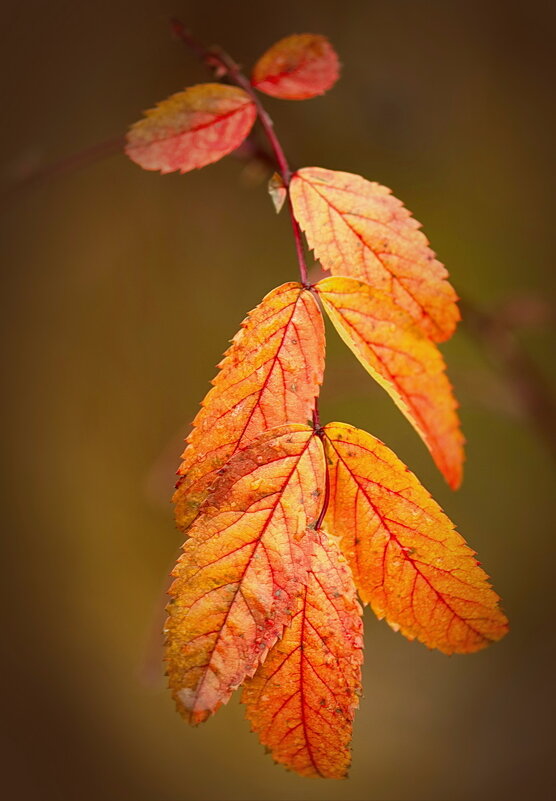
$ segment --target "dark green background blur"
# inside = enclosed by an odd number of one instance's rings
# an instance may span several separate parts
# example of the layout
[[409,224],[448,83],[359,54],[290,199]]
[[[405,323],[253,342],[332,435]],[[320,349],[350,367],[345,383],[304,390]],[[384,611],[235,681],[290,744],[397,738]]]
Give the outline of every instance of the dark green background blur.
[[122,133],[144,110],[174,91],[207,78],[201,66],[169,35],[168,18],[177,14],[209,43],[218,42],[247,66],[278,38],[295,31],[329,35],[344,62],[341,82],[326,97],[303,103],[266,102],[293,164],[354,171],[388,185],[415,212],[462,295],[490,310],[508,303],[527,323],[517,334],[532,358],[552,376],[550,298],[554,291],[554,64],[556,4],[549,2],[349,2],[276,0],[259,4],[174,0],[8,2],[2,8],[2,123],[3,205],[3,344],[6,379],[2,397],[5,496],[3,503],[7,573],[3,643],[3,780],[10,798],[140,801],[444,799],[549,799],[554,757],[554,472],[550,452],[504,375],[462,327],[445,349],[469,445],[465,483],[456,495],[446,488],[412,428],[331,334],[321,416],[363,426],[393,447],[447,510],[491,574],[513,626],[506,640],[477,655],[449,658],[403,639],[366,611],[365,693],[355,724],[353,768],[347,782],[304,780],[274,765],[249,730],[236,697],[202,728],[190,729],[177,717],[160,673],[156,632],[162,590],[179,542],[169,502],[182,441],[224,348],[245,314],[272,287],[297,275],[286,215],[276,217],[258,174],[232,158],[185,177],[144,172],[120,154],[23,186],[21,176]]

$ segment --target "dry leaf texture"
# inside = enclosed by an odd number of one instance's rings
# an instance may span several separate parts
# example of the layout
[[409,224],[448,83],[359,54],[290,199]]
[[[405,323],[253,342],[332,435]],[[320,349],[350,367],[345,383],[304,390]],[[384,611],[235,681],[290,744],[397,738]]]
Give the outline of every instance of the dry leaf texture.
[[252,674],[292,617],[298,595],[307,579],[313,532],[307,530],[315,524],[321,508],[325,466],[322,444],[310,427],[292,424],[267,432],[231,458],[193,525],[174,574],[167,626],[167,657],[169,683],[180,712],[192,723],[198,723],[214,712],[246,677]]
[[126,152],[129,157],[143,168],[168,173],[178,170],[182,173],[216,162],[239,146],[250,132],[256,118],[256,106],[242,88],[215,83],[197,85],[173,95],[147,112],[145,117],[130,128],[127,137]]
[[287,283],[273,290],[246,318],[219,366],[220,370],[195,419],[179,472],[182,477],[174,496],[177,525],[184,531],[194,518],[220,468],[234,452],[264,430],[287,423],[305,423],[309,421],[323,375],[325,342],[322,316],[314,297],[297,283]]
[[436,345],[424,335],[404,310],[396,306],[386,294],[352,278],[330,277],[319,282],[315,287],[329,316],[340,335],[369,373],[385,389],[425,442],[435,462],[452,488],[458,487],[461,482],[464,455],[463,450],[464,440],[460,430],[452,388],[446,375],[444,361]]
[[417,479],[385,445],[367,433],[345,424],[331,423],[324,428],[330,487],[329,505],[325,519],[326,528],[341,540],[341,547],[352,569],[355,581],[362,599],[371,605],[375,613],[410,639],[416,638],[427,645],[449,654],[473,652],[502,637],[507,631],[507,620],[498,607],[499,598],[491,588],[486,574],[475,559],[475,555],[446,516]]
[[435,341],[443,341],[451,336],[459,318],[455,292],[446,279],[447,271],[436,258],[417,222],[399,200],[392,196],[389,189],[358,175],[315,167],[298,170],[291,180],[290,191],[295,215],[321,265],[336,275],[354,277],[390,294],[395,302],[408,311],[423,331]]
[[247,715],[260,740],[271,752],[275,760],[302,775],[343,778],[349,765],[352,722],[360,691],[362,652],[362,625],[351,574],[335,542],[317,533],[307,584],[301,593],[291,625],[285,630],[284,636],[272,649],[252,680],[247,682],[241,699],[247,706]]

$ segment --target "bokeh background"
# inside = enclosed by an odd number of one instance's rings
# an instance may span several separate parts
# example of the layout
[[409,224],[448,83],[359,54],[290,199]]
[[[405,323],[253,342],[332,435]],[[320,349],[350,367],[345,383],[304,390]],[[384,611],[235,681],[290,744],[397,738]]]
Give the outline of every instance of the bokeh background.
[[[2,14],[1,125],[4,385],[3,394],[5,597],[3,608],[3,783],[9,798],[117,801],[441,800],[550,798],[553,775],[554,729],[554,425],[547,393],[554,389],[554,85],[556,4],[548,2],[305,1],[244,2],[4,0]],[[163,176],[142,171],[110,146],[146,108],[184,86],[207,79],[204,70],[168,33],[170,16],[180,16],[202,39],[224,46],[247,67],[276,39],[293,32],[322,32],[331,38],[343,61],[342,81],[327,96],[304,103],[266,102],[291,161],[296,166],[316,165],[362,173],[389,186],[414,211],[466,301],[496,321],[479,338],[465,325],[444,349],[459,397],[468,450],[465,483],[457,494],[447,490],[412,428],[331,334],[321,416],[364,426],[392,446],[430,489],[477,551],[503,599],[513,627],[506,640],[475,656],[449,658],[403,639],[366,611],[365,693],[355,724],[353,767],[348,781],[304,780],[274,765],[249,730],[236,697],[201,729],[189,729],[175,713],[161,674],[158,634],[162,592],[179,543],[169,501],[182,442],[222,352],[245,314],[272,287],[297,275],[286,215],[275,217],[260,170],[230,158],[195,174]],[[516,346],[530,359],[526,371],[514,358]],[[545,375],[541,399],[531,369]]]

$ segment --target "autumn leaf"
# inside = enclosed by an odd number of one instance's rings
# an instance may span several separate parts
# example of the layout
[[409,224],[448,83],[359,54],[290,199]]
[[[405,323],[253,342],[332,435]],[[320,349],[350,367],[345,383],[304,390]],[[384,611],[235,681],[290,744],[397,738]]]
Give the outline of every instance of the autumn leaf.
[[247,716],[263,745],[269,748],[275,760],[304,776],[319,776],[327,778],[343,778],[349,766],[352,722],[360,691],[362,652],[362,625],[352,577],[334,542],[318,533],[313,549],[311,567],[290,626],[285,631],[283,639],[276,643],[254,677],[246,683],[241,700],[247,705]]
[[325,36],[313,34],[296,34],[284,38],[271,47],[259,60],[252,71],[252,83],[258,90],[277,98],[293,100],[307,99],[323,94],[335,84],[339,75],[339,63],[337,55]]
[[468,653],[478,650],[503,637],[507,631],[507,620],[498,607],[499,597],[491,588],[486,574],[475,559],[475,555],[440,508],[405,465],[382,443],[367,433],[342,423],[332,423],[324,426],[324,440],[329,472],[330,494],[325,523],[327,529],[341,540],[341,547],[351,567],[361,598],[372,606],[374,613],[410,639],[416,638],[431,648],[437,648],[445,653]]
[[446,374],[444,361],[438,349],[413,322],[410,316],[393,302],[388,295],[352,278],[330,277],[322,280],[314,287],[339,334],[369,373],[389,394],[423,439],[438,467],[452,488],[457,488],[461,483],[464,454],[463,449],[464,441],[456,411],[457,406]]
[[443,341],[451,336],[459,319],[456,293],[446,279],[448,273],[442,264],[437,260],[417,222],[399,200],[392,196],[389,189],[358,175],[314,167],[297,170],[291,181],[290,190],[295,216],[306,235],[309,245],[324,268],[336,275],[357,278],[389,293],[397,304],[406,309],[426,334],[436,341]]
[[194,518],[220,468],[234,452],[264,430],[287,423],[306,423],[311,417],[314,404],[323,377],[325,342],[322,316],[314,297],[299,284],[291,282],[271,291],[256,308],[250,312],[219,365],[220,370],[195,419],[179,472],[182,477],[174,495],[177,525],[184,531]]
[[180,712],[191,723],[200,723],[228,700],[233,690],[254,672],[291,618],[299,594],[307,578],[313,535],[308,529],[315,524],[322,505],[325,467],[322,444],[309,426],[293,424],[266,432],[231,458],[193,525],[174,572],[175,580],[170,590],[172,598],[166,630],[169,685]]
[[[267,186],[277,213],[288,200],[301,281],[274,288],[247,316],[223,358],[187,439],[174,499],[178,527],[189,535],[173,573],[165,632],[167,675],[178,710],[193,725],[206,720],[243,684],[242,698],[253,729],[278,762],[304,776],[343,778],[349,766],[352,723],[361,690],[362,624],[356,593],[396,630],[448,654],[474,652],[503,637],[509,626],[487,577],[471,550],[418,480],[384,444],[362,431],[338,422],[321,427],[317,402],[324,369],[325,341],[320,301],[343,340],[416,428],[451,487],[460,485],[464,455],[456,402],[436,343],[451,337],[459,318],[456,295],[418,223],[389,189],[353,174],[309,167],[292,174],[272,121],[253,89],[287,100],[319,96],[335,84],[339,73],[338,57],[325,37],[313,34],[291,35],[271,47],[257,62],[250,82],[226,51],[207,47],[175,19],[171,28],[224,83],[203,84],[175,94],[144,115],[127,133],[126,154],[144,169],[184,172],[210,164],[240,147],[258,117],[278,168]],[[300,228],[320,263],[332,276],[310,285]],[[260,148],[244,146],[237,155],[260,155]]]
[[254,103],[243,89],[216,83],[196,85],[173,95],[147,112],[145,117],[130,128],[127,136],[126,153],[131,159],[145,169],[168,173],[178,170],[182,173],[214,163],[237,148],[249,134],[256,118],[256,109]]

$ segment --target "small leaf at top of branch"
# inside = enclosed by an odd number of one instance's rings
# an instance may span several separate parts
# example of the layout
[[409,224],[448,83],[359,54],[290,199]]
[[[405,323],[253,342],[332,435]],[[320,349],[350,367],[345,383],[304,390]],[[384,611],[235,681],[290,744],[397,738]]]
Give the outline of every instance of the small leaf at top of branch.
[[324,36],[312,34],[301,34],[286,37],[275,44],[261,57],[253,69],[252,82],[256,89],[270,95],[282,99],[297,100],[308,99],[323,94],[335,84],[339,76],[339,62],[336,52]]

